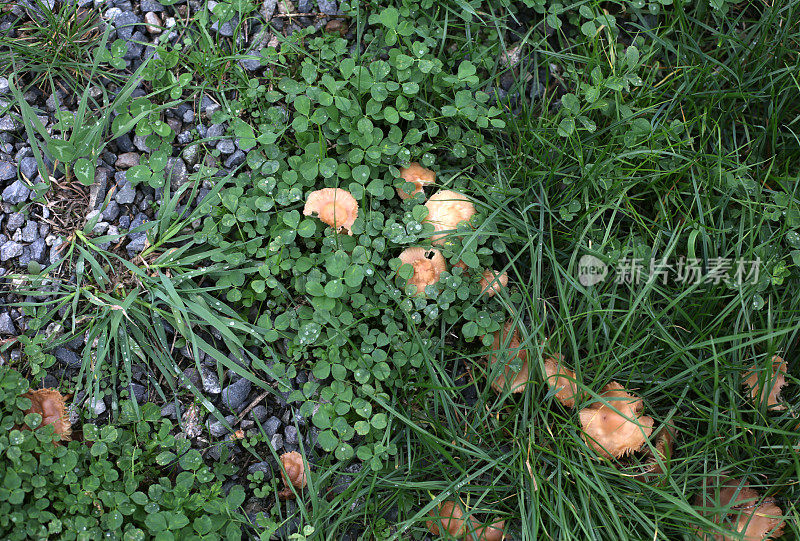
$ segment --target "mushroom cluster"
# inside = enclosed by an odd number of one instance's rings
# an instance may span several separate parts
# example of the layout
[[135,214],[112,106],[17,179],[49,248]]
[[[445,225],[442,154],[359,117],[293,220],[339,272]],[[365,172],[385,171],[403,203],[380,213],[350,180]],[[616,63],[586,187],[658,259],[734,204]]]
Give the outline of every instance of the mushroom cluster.
[[304,461],[302,455],[295,451],[285,453],[280,456],[281,463],[283,467],[282,478],[285,488],[279,494],[280,499],[291,499],[295,497],[295,491],[292,487],[298,491],[306,487],[307,483]]
[[427,521],[426,525],[431,533],[465,541],[502,541],[504,537],[505,521],[498,521],[491,523],[482,523],[473,516],[465,517],[465,509],[459,502],[451,500],[445,500],[438,507],[431,510],[428,515],[433,518]]
[[50,388],[31,390],[22,395],[31,401],[31,407],[23,412],[26,414],[35,413],[41,415],[42,418],[39,427],[51,424],[54,428],[55,434],[59,436],[59,440],[54,443],[58,444],[58,441],[69,441],[71,438],[71,425],[67,411],[65,402],[67,397],[61,394],[58,390]]
[[743,383],[747,388],[751,397],[757,404],[766,400],[767,407],[779,410],[785,410],[786,406],[780,403],[780,394],[782,389],[786,383],[785,376],[787,372],[787,364],[785,360],[779,356],[775,355],[771,358],[771,363],[767,370],[759,369],[756,365],[742,375]]
[[308,196],[304,208],[303,214],[307,216],[316,214],[320,220],[333,228],[338,232],[344,230],[348,235],[352,235],[352,227],[358,215],[358,203],[349,191],[339,188],[324,188],[311,192]]
[[579,416],[583,431],[584,440],[601,455],[610,458],[620,458],[632,452],[639,450],[652,433],[654,421],[651,417],[643,416],[643,400],[629,393],[618,382],[612,382],[606,386],[601,394],[602,401],[580,411]]
[[747,541],[759,541],[777,538],[782,535],[785,524],[782,511],[772,499],[762,499],[758,492],[750,487],[744,480],[711,478],[704,481],[700,493],[696,496],[694,504],[698,507],[701,513],[724,530],[729,530],[730,534],[714,534],[707,536],[698,531],[702,539],[720,541],[731,541],[743,538]]

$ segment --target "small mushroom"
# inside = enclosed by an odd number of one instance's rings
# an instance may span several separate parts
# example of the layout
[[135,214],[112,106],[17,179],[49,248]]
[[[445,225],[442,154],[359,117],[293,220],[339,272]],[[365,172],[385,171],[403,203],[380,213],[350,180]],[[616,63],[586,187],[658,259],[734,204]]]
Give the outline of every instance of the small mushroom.
[[664,473],[661,463],[668,465],[672,453],[674,441],[674,432],[672,427],[665,425],[660,428],[654,435],[655,444],[653,451],[648,445],[643,448],[648,458],[645,463],[645,469],[639,474],[634,477],[641,481],[648,481],[651,475],[660,475]]
[[71,425],[65,403],[66,397],[57,390],[50,388],[45,389],[31,390],[22,395],[31,401],[31,407],[24,412],[25,414],[36,413],[42,416],[41,422],[38,428],[45,425],[53,425],[56,434],[59,436],[59,441],[69,441],[71,438]]
[[460,537],[464,534],[465,528],[464,511],[460,504],[450,500],[446,500],[440,504],[437,508],[432,509],[428,514],[434,519],[426,521],[426,525],[431,533],[435,535],[443,535],[448,534],[454,537]]
[[[520,393],[524,391],[529,375],[527,356],[527,350],[520,347],[519,329],[514,328],[512,333],[513,322],[507,321],[502,330],[494,333],[494,340],[492,346],[492,351],[489,357],[489,370],[492,371],[497,362],[503,362],[503,369],[490,385],[498,394],[504,392],[508,386],[512,393]],[[518,372],[513,372],[511,364],[517,357],[523,362]]]
[[280,459],[286,473],[282,472],[282,477],[285,487],[279,494],[280,499],[287,499],[294,498],[294,494],[292,486],[299,491],[305,487],[307,483],[305,468],[302,455],[295,451],[281,454]]
[[413,274],[407,283],[415,285],[418,294],[423,294],[426,286],[438,283],[441,273],[447,270],[446,260],[443,255],[436,249],[427,249],[419,247],[411,247],[406,249],[398,256],[402,263],[412,265],[413,269]]
[[446,235],[445,231],[456,229],[459,223],[470,220],[476,211],[474,205],[465,195],[449,190],[444,190],[438,192],[431,196],[425,204],[429,211],[426,221],[430,222],[434,226],[435,232],[432,238],[432,242],[436,244],[442,244]]
[[481,290],[481,294],[485,294],[488,297],[492,297],[496,294],[499,293],[502,288],[507,286],[508,282],[508,276],[506,272],[500,273],[491,269],[487,269],[482,272],[482,277],[479,283]]
[[585,441],[601,455],[610,458],[619,458],[639,449],[651,434],[654,422],[652,418],[640,415],[643,405],[642,400],[629,394],[617,382],[613,382],[604,389],[602,396],[607,399],[608,403],[596,404],[590,407],[585,408],[579,412],[580,421],[583,428]]
[[740,534],[747,541],[759,541],[778,538],[782,535],[785,522],[782,517],[782,511],[771,498],[761,501],[759,493],[741,480],[712,478],[704,481],[702,491],[696,496],[694,504],[700,508],[700,512],[716,524],[732,530],[731,535],[714,533],[712,537],[706,536],[702,538],[718,541],[732,541],[741,539]]
[[310,193],[305,204],[303,214],[307,216],[316,214],[320,220],[332,227],[337,231],[344,230],[348,235],[352,235],[351,229],[358,215],[358,204],[354,197],[348,191],[338,188],[324,188]]
[[424,186],[430,185],[434,183],[436,175],[435,171],[422,167],[418,162],[411,162],[408,168],[400,168],[400,175],[404,182],[411,182],[414,186],[413,192],[409,193],[400,188],[396,189],[398,196],[402,199],[407,199],[422,191]]
[[[744,384],[749,390],[752,399],[758,403],[766,399],[768,408],[773,408],[777,410],[785,410],[786,406],[780,403],[779,397],[781,392],[782,387],[786,384],[785,375],[787,372],[787,362],[779,356],[775,355],[772,358],[772,364],[771,368],[767,374],[762,374],[763,370],[755,366],[743,374]],[[765,396],[762,387],[762,381],[768,391]]]
[[548,384],[551,389],[556,389],[555,398],[562,404],[567,407],[574,407],[576,398],[578,397],[577,378],[575,372],[563,366],[563,356],[558,353],[553,356],[549,357],[544,360],[544,364],[546,379]]
[[475,528],[474,535],[470,537],[476,541],[502,541],[505,537],[504,531],[505,525],[505,521],[498,521],[491,524],[481,525]]

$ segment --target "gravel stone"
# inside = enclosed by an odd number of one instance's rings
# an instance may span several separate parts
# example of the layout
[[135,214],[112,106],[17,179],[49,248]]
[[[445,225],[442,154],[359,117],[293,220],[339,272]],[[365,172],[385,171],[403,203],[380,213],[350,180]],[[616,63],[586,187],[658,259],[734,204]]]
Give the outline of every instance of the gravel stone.
[[233,411],[237,410],[246,401],[252,387],[252,383],[247,378],[242,378],[237,381],[227,386],[222,392],[223,404]]
[[142,152],[150,153],[153,151],[145,144],[146,136],[134,136],[133,142],[135,147]]
[[81,365],[81,360],[79,356],[74,352],[63,347],[57,347],[53,353],[57,361],[71,368],[79,368]]
[[118,151],[124,153],[132,152],[136,149],[131,138],[128,134],[123,134],[114,140],[117,146]]
[[201,388],[202,384],[199,371],[194,366],[186,368],[183,372],[183,377],[180,383],[181,387],[186,389],[190,389],[189,382],[196,388]]
[[120,213],[120,209],[119,205],[115,200],[111,200],[104,210],[102,212],[102,219],[109,222],[116,220]]
[[166,417],[172,419],[177,419],[177,408],[175,402],[170,402],[166,404],[161,408],[161,413],[162,417]]
[[4,95],[8,93],[10,88],[9,85],[8,79],[4,77],[0,77],[0,95]]
[[146,29],[149,33],[154,35],[159,34],[163,31],[160,27],[162,23],[158,15],[154,12],[147,12],[144,16],[144,21],[146,25]]
[[179,144],[187,144],[192,142],[193,138],[192,132],[189,130],[185,130],[178,134],[176,138]]
[[[210,424],[209,429],[212,436],[216,437],[220,437],[230,432],[226,427],[225,427],[221,421],[216,421]],[[228,425],[233,425],[237,418],[235,415],[229,415],[224,418]]]
[[128,389],[130,393],[131,397],[133,397],[138,403],[142,403],[146,396],[146,389],[143,385],[136,383],[131,383]]
[[140,154],[132,152],[126,152],[118,156],[116,161],[114,165],[118,168],[123,169],[127,169],[134,166],[139,165],[140,161]]
[[47,248],[44,238],[38,238],[30,245],[31,253],[31,258],[41,264],[44,264],[46,260],[46,256]]
[[235,144],[232,140],[228,139],[223,139],[217,143],[216,147],[222,154],[227,155],[232,154],[236,149]]
[[182,158],[187,166],[192,167],[199,162],[199,146],[196,144],[185,147],[181,153]]
[[205,365],[201,366],[200,376],[203,388],[207,392],[213,394],[220,394],[222,390],[220,382],[216,372],[213,368]]
[[312,0],[299,0],[296,5],[298,13],[307,13],[311,12],[312,8]]
[[64,242],[60,237],[53,239],[49,256],[49,263],[52,265],[59,261],[63,258],[63,254],[59,248]]
[[6,181],[11,180],[16,178],[17,174],[17,170],[13,163],[5,161],[0,161],[0,181]]
[[276,452],[280,451],[284,447],[283,436],[280,434],[276,434],[271,437],[270,443],[273,448]]
[[29,156],[21,159],[19,167],[20,172],[25,179],[32,180],[37,176],[38,172],[38,165],[35,158]]
[[282,422],[276,417],[272,416],[263,423],[263,428],[267,436],[271,437],[275,435],[278,431]]
[[26,201],[30,194],[30,190],[25,186],[21,180],[16,180],[16,181],[4,189],[2,193],[2,200],[7,203],[14,204],[18,204]]
[[158,2],[154,0],[142,0],[140,4],[140,9],[145,12],[163,12],[165,9],[163,5]]
[[107,408],[105,402],[101,399],[95,397],[87,401],[86,404],[87,409],[94,412],[95,415],[100,415],[105,412]]
[[117,36],[126,41],[131,39],[134,32],[140,24],[141,22],[140,18],[133,12],[123,12],[113,18],[113,23],[117,31]]
[[6,241],[0,248],[0,261],[5,262],[9,260],[17,257],[21,255],[23,250],[23,246],[17,242],[11,241]]
[[225,132],[226,126],[223,124],[211,124],[207,129],[206,133],[204,137],[211,139],[216,139],[222,136]]
[[139,253],[143,251],[148,245],[148,241],[146,235],[140,235],[135,238],[126,245],[126,250],[131,254]]
[[277,6],[278,0],[264,0],[262,7],[260,11],[262,15],[266,21],[270,21],[271,18]]
[[0,335],[16,335],[17,333],[16,329],[12,320],[9,313],[0,314]]
[[298,438],[298,432],[295,427],[290,425],[284,429],[284,439],[287,444],[296,445],[299,443]]
[[261,405],[257,405],[252,409],[250,414],[253,419],[261,423],[266,419],[268,412],[265,406]]
[[130,183],[126,178],[115,194],[115,200],[120,204],[131,204],[135,201],[136,191]]
[[168,161],[165,173],[170,179],[173,192],[189,180],[189,173],[185,162],[180,158],[170,157]]
[[13,232],[22,227],[25,222],[25,217],[21,212],[17,212],[10,215],[7,222],[6,227],[8,231]]
[[[240,165],[245,162],[246,156],[244,152],[240,150],[237,150],[227,158],[224,163],[225,167],[229,169],[233,168]],[[219,145],[217,147],[219,150]],[[223,152],[222,150],[219,151]]]
[[15,132],[19,130],[21,126],[19,122],[13,119],[10,115],[6,115],[0,118],[0,132]]
[[220,109],[220,105],[212,100],[208,95],[204,95],[201,101],[201,108],[203,113],[206,117],[210,117],[215,112]]
[[22,239],[24,242],[31,243],[35,241],[38,236],[38,223],[30,219],[25,226],[22,231]]

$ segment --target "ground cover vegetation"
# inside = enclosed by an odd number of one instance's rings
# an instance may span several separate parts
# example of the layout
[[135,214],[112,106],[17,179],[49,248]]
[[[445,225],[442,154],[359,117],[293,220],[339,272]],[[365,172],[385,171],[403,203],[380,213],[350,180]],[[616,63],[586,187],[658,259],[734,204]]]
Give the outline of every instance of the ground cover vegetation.
[[0,537],[12,539],[472,539],[793,539],[799,535],[800,419],[797,342],[800,328],[800,209],[797,136],[800,17],[798,2],[667,1],[400,1],[396,2],[131,0],[65,2],[32,0],[4,4],[0,13],[0,413]]

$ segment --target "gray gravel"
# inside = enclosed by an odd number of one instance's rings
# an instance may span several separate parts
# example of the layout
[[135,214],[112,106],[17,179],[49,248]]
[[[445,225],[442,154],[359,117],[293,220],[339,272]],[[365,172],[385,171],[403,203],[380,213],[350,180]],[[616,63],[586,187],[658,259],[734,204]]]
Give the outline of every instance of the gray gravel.
[[5,262],[17,257],[22,254],[23,249],[22,245],[16,242],[12,241],[6,241],[0,248],[0,262]]
[[27,200],[30,194],[30,189],[26,187],[21,180],[17,180],[4,189],[2,193],[2,200],[7,203],[14,204],[22,203]]
[[200,376],[203,388],[207,392],[213,394],[219,394],[222,390],[220,382],[215,369],[206,365],[202,365],[201,368]]
[[69,367],[74,368],[79,368],[81,365],[81,358],[74,352],[63,347],[57,347],[53,353],[57,361]]
[[17,174],[17,169],[12,162],[4,161],[0,161],[0,181],[7,181],[16,178]]
[[246,401],[251,389],[252,384],[249,380],[242,378],[224,388],[222,392],[222,398],[223,404],[231,410],[234,411],[238,410]]
[[16,329],[12,320],[9,313],[0,314],[0,335],[16,335],[17,333]]

